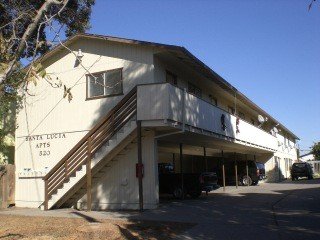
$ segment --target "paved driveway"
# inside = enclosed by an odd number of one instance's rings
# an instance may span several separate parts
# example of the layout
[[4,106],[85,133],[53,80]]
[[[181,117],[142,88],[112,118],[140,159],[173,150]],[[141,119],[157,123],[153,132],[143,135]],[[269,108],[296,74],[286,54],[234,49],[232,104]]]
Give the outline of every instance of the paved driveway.
[[320,240],[320,179],[315,180],[302,180],[293,182],[289,181],[271,184],[267,183],[263,183],[259,186],[245,187],[241,187],[237,189],[228,189],[229,193],[222,193],[221,189],[217,192],[198,200],[187,200],[180,202],[165,203],[157,210],[144,213],[143,217],[149,219],[196,222],[198,224],[183,235],[180,239],[266,239],[270,240],[277,239],[315,239]]
[[[280,239],[282,240],[289,239],[297,240],[320,239],[320,179],[315,180],[302,180],[293,182],[289,181],[280,183],[269,184],[264,182],[260,186],[242,187],[236,189],[232,187],[227,187],[227,193],[223,193],[222,188],[208,196],[204,196],[197,200],[171,201],[166,201],[161,203],[159,209],[146,211],[142,213],[132,212],[82,212],[81,215],[85,215],[94,219],[122,218],[136,220],[149,220],[162,221],[185,222],[195,223],[196,225],[179,237],[179,239],[219,239],[223,240],[232,239],[244,239],[248,240],[253,239],[269,239],[267,240]],[[78,217],[74,210],[64,209],[45,212],[43,211],[31,209],[18,209],[11,211],[4,211],[0,214],[10,214],[34,216]]]

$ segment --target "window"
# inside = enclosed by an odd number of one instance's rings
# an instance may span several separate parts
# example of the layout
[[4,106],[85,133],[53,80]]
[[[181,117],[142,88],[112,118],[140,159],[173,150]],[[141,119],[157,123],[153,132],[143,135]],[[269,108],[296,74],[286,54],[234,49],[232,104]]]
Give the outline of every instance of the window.
[[121,69],[117,69],[101,72],[91,74],[86,76],[87,80],[87,97],[88,99],[93,98],[95,98],[111,96],[123,94],[122,77],[122,67]]
[[195,95],[196,96],[201,98],[202,94],[201,89],[197,87],[193,84],[189,82],[188,83],[188,92]]
[[213,97],[210,93],[209,98],[210,98],[210,102],[216,106],[218,106],[218,103],[217,98]]
[[176,86],[177,84],[177,76],[174,74],[168,71],[166,71],[166,82]]
[[228,107],[228,112],[231,114],[235,114],[235,109],[233,107],[229,106]]
[[245,120],[245,117],[244,113],[240,112],[238,112],[238,116],[242,119]]

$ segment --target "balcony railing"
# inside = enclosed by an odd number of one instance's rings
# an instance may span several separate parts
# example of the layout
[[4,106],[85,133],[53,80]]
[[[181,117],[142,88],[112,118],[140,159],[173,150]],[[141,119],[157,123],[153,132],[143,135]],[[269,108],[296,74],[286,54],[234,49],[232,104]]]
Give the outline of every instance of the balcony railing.
[[277,147],[277,139],[272,135],[257,127],[230,114],[224,110],[211,104],[168,83],[159,84],[143,85],[138,86],[137,97],[138,104],[137,113],[138,120],[169,120],[180,123],[184,123],[188,126],[220,135],[239,143],[254,145],[258,147],[273,151],[275,151]]

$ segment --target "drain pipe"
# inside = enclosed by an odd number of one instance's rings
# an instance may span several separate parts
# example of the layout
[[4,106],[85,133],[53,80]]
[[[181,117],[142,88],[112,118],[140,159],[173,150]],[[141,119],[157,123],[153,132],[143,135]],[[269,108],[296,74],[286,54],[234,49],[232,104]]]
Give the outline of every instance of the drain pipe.
[[186,116],[185,111],[186,113],[185,109],[186,93],[186,89],[185,87],[183,91],[182,108],[182,130],[177,131],[175,132],[169,133],[158,135],[154,137],[156,139],[161,138],[167,136],[173,135],[181,133],[184,133],[185,131],[185,114]]

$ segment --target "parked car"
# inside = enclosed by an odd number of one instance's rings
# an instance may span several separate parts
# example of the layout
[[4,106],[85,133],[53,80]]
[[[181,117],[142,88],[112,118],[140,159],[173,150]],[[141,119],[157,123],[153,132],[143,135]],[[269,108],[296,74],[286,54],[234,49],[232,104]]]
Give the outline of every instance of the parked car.
[[[260,171],[255,161],[249,160],[248,161],[248,178],[247,176],[246,165],[246,161],[237,161],[237,169],[238,181],[240,185],[245,185],[243,186],[252,185],[257,185],[260,179]],[[233,160],[231,161],[225,160],[225,171],[226,183],[234,184],[236,182],[235,173],[234,161]],[[220,171],[219,176],[219,181],[221,184],[222,180],[222,171]],[[220,168],[221,170],[221,165]]]
[[309,179],[313,179],[313,173],[311,165],[308,163],[303,162],[299,163],[294,163],[291,168],[291,175],[292,181],[297,180],[298,180],[299,177],[307,177]]
[[259,171],[259,180],[262,180],[266,178],[265,171],[265,165],[263,163],[259,163],[257,162],[256,164]]
[[[198,198],[201,194],[203,190],[207,193],[217,188],[217,174],[213,172],[191,173],[175,173],[173,164],[169,163],[158,163],[159,177],[159,193],[173,194],[174,198],[180,199],[184,197],[185,195],[189,195],[193,198]],[[182,188],[182,176],[183,178],[183,191]]]

